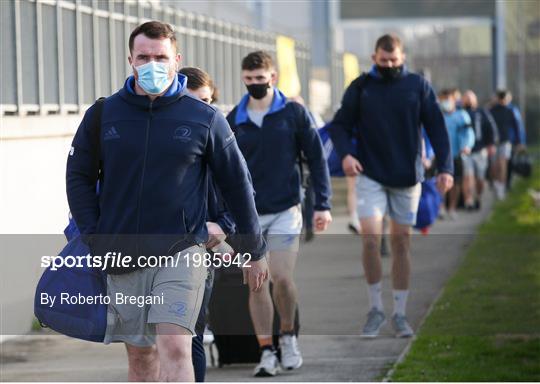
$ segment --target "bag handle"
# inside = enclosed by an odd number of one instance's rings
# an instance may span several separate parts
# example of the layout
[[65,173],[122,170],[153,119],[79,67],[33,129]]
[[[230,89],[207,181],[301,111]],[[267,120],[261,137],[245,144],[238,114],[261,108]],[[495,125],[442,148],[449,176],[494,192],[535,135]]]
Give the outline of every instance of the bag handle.
[[95,149],[94,154],[94,167],[96,174],[96,178],[99,182],[101,175],[101,135],[101,127],[103,107],[105,101],[105,97],[101,97],[96,100],[94,107],[94,112],[92,116],[91,121],[92,144]]

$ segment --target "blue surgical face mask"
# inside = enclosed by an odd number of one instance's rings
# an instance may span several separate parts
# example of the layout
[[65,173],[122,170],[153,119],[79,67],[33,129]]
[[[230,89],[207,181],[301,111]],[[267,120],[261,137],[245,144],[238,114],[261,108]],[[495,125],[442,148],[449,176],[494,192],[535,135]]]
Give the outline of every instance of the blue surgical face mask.
[[456,105],[449,100],[444,100],[440,102],[441,109],[446,112],[451,112],[454,110],[455,106]]
[[150,61],[148,63],[135,67],[138,75],[138,79],[137,81],[140,87],[147,93],[151,95],[155,95],[163,93],[171,83],[171,81],[168,77],[169,73],[169,63],[165,63]]

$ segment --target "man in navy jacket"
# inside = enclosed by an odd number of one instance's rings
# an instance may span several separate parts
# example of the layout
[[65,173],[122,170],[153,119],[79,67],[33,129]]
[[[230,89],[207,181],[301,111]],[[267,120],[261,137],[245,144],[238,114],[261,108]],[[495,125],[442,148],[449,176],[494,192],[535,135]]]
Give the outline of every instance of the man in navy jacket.
[[503,89],[496,92],[494,105],[489,109],[491,113],[498,129],[499,141],[495,158],[494,165],[495,176],[493,184],[497,199],[504,199],[506,193],[506,189],[511,186],[509,177],[511,166],[510,160],[513,152],[518,152],[525,148],[525,131],[520,113],[516,106],[511,104],[512,98],[512,94],[508,91]]
[[[115,264],[113,268],[108,268],[108,292],[111,298],[105,342],[122,341],[127,345],[130,381],[193,381],[193,367],[191,361],[191,340],[203,294],[206,269],[203,265],[195,266],[196,257],[200,258],[205,252],[204,243],[208,242],[207,217],[207,171],[209,167],[235,221],[237,231],[248,236],[239,252],[252,254],[247,272],[250,288],[258,290],[267,276],[265,246],[258,221],[249,174],[232,131],[219,110],[185,93],[186,77],[175,73],[180,60],[173,30],[168,24],[152,21],[140,25],[132,32],[129,42],[129,60],[133,73],[120,91],[104,100],[100,137],[94,141],[93,120],[94,106],[87,111],[75,136],[67,163],[67,195],[71,212],[81,232],[95,255],[103,255],[107,251],[129,250],[130,255],[122,254],[121,260],[126,261],[128,255],[135,259],[127,266]],[[145,256],[177,255],[177,263],[147,267]],[[117,302],[116,297],[152,298],[142,307]],[[100,181],[100,195],[95,194],[98,177]]]
[[[273,295],[280,318],[280,336],[281,364],[286,369],[299,368],[302,364],[302,358],[297,346],[294,323],[297,295],[293,277],[298,251],[298,238],[302,227],[301,200],[301,173],[299,167],[299,160],[302,152],[306,157],[315,194],[314,217],[315,230],[324,231],[331,220],[329,209],[331,191],[327,166],[318,134],[303,106],[288,99],[274,86],[277,76],[272,58],[264,51],[249,53],[242,61],[242,78],[248,92],[226,118],[237,136],[239,146],[247,162],[256,192],[255,201],[262,229],[267,236],[270,272],[273,284]],[[272,340],[273,306],[268,284],[266,282],[261,291],[249,293],[250,312],[261,350],[261,360],[254,370],[254,376],[274,376],[279,368]]]
[[[335,115],[330,133],[337,152],[341,156],[344,172],[350,176],[357,176],[357,202],[363,237],[363,263],[369,290],[371,309],[362,333],[366,337],[376,337],[385,321],[381,295],[382,268],[380,254],[380,246],[383,216],[388,212],[392,220],[391,233],[393,262],[392,269],[392,280],[394,291],[394,312],[392,320],[397,336],[406,337],[414,334],[405,317],[405,306],[409,288],[410,270],[409,244],[411,226],[415,224],[423,177],[421,129],[423,125],[435,152],[439,174],[437,180],[439,189],[444,193],[453,185],[453,167],[448,135],[443,117],[430,84],[419,75],[408,72],[404,64],[405,56],[400,38],[394,35],[385,35],[378,39],[372,59],[375,63],[370,72],[353,81],[344,94],[341,107]],[[353,133],[353,126],[356,127],[357,150],[354,156],[350,144]]]

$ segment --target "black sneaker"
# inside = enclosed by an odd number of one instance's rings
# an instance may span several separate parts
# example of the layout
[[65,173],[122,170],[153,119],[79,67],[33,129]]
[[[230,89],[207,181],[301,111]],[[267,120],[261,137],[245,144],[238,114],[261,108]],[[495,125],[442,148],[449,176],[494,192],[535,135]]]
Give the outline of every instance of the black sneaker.
[[348,226],[349,231],[354,234],[360,235],[360,229],[356,226],[351,223],[349,223]]

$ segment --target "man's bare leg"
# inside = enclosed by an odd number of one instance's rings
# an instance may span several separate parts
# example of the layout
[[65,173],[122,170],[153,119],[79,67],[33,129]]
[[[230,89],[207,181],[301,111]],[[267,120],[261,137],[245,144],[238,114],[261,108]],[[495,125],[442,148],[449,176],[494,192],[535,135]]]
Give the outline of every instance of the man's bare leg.
[[451,190],[449,192],[449,216],[452,220],[456,218],[456,212],[459,195],[461,190],[461,185],[460,187],[459,183],[455,183]]
[[346,176],[347,190],[347,208],[349,216],[349,225],[353,225],[352,226],[356,232],[360,233],[361,229],[357,211],[356,181],[356,176]]
[[382,221],[382,216],[375,216],[373,217],[361,219],[362,234],[363,252],[362,258],[363,262],[364,271],[367,282],[369,285],[381,282],[382,276],[382,267],[380,251],[381,236],[383,228]]
[[381,237],[383,229],[382,216],[375,216],[373,217],[361,219],[363,252],[362,257],[363,266],[368,286],[368,290],[370,306],[370,310],[368,314],[367,319],[362,331],[362,336],[371,338],[377,336],[381,328],[385,322],[384,310],[382,300],[382,266],[380,250],[381,248]]
[[409,286],[411,266],[409,249],[410,251],[410,238],[411,226],[399,224],[392,219],[391,226],[391,237],[392,259],[392,281],[393,289],[398,290],[408,290]]
[[137,347],[129,344],[125,344],[128,358],[128,381],[133,382],[157,381],[159,377],[160,367],[158,354],[156,346],[144,347]]
[[293,279],[297,256],[297,252],[270,252],[269,264],[269,268],[273,285],[273,290],[272,292],[277,311],[280,317],[281,325],[280,331],[285,332],[289,332],[294,330],[294,325],[295,313],[297,305],[297,288]]
[[262,347],[266,345],[272,345],[272,329],[274,313],[274,310],[269,288],[269,282],[265,281],[259,291],[249,291],[249,305],[250,313],[255,332],[260,346]]
[[405,313],[409,290],[411,266],[410,255],[410,235],[411,229],[410,225],[405,225],[392,221],[391,229],[392,267],[393,300],[394,304],[392,319],[392,323],[397,337],[411,337],[414,333],[407,320]]
[[194,382],[194,375],[191,351],[192,333],[187,329],[177,325],[169,323],[160,323],[156,325],[157,340],[156,341],[159,358],[160,367],[159,374],[159,381],[168,382]]
[[465,175],[463,181],[463,187],[464,203],[466,207],[473,207],[474,205],[474,200],[475,180],[475,176],[473,175]]
[[503,199],[505,195],[506,184],[508,164],[508,160],[503,157],[497,157],[497,168],[496,177],[494,181],[494,187],[496,195],[499,200]]
[[[274,376],[278,371],[278,362],[273,342],[273,329],[274,309],[269,287],[269,281],[266,280],[259,291],[249,291],[249,305],[250,313],[254,329],[261,352],[261,361],[254,367],[254,376]],[[269,268],[270,274],[272,269]]]

